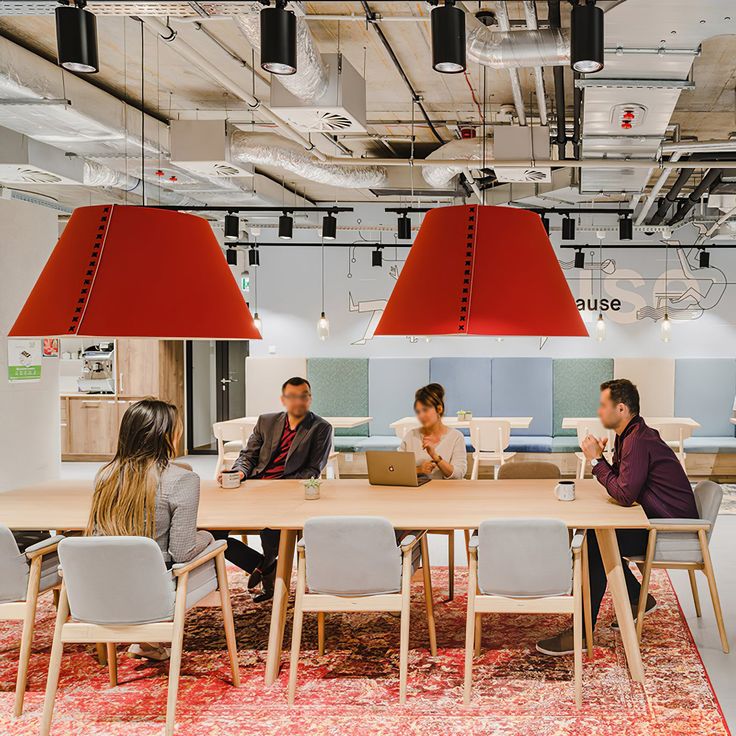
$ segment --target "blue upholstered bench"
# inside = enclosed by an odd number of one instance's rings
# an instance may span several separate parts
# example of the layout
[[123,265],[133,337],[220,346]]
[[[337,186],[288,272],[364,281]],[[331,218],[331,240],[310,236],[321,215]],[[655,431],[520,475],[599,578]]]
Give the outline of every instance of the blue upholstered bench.
[[712,436],[694,436],[685,440],[685,449],[686,453],[700,453],[704,454],[711,453],[720,453],[731,454],[736,453],[736,437]]

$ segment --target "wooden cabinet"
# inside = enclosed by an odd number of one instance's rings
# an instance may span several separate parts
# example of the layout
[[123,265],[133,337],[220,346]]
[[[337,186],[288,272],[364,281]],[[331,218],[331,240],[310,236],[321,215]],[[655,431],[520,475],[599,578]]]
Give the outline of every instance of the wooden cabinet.
[[87,397],[73,397],[69,399],[68,414],[68,434],[67,443],[68,455],[101,456],[111,456],[115,452],[118,424],[117,401],[114,397],[107,398],[91,396]]
[[117,383],[117,395],[138,397],[151,396],[158,396],[160,382],[159,359],[160,345],[163,341],[144,339],[121,339],[116,341]]

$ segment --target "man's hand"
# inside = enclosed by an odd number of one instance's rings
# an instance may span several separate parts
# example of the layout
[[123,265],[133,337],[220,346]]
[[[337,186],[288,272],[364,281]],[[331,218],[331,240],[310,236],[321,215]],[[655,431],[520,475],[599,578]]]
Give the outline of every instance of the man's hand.
[[[217,483],[221,485],[222,481],[222,471],[217,474],[216,478],[217,482]],[[244,480],[245,476],[243,472],[244,471],[238,471],[240,480],[241,482]]]
[[434,469],[434,464],[428,461],[426,461],[417,466],[417,475],[430,475]]
[[597,459],[602,456],[607,442],[607,438],[601,440],[589,434],[583,440],[581,444],[581,448],[585,456],[589,460]]

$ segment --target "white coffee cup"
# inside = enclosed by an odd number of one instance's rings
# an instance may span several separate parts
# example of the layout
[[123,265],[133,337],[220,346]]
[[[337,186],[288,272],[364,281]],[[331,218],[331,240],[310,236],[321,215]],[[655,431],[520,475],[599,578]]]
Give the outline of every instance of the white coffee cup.
[[239,487],[241,481],[240,478],[240,471],[225,470],[227,471],[222,471],[220,484],[223,489],[234,489]]
[[561,501],[575,501],[575,485],[574,481],[560,481],[555,487],[554,492],[557,499]]

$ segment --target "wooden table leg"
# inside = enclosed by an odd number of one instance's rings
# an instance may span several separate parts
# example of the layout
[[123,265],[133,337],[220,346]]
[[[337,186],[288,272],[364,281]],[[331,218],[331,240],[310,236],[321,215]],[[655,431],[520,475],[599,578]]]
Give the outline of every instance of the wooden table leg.
[[296,530],[282,530],[280,537],[272,609],[265,676],[265,683],[268,687],[275,682],[279,673],[287,609],[289,596],[294,553],[297,534]]
[[608,581],[608,586],[612,596],[622,641],[626,655],[630,673],[633,680],[640,682],[644,681],[643,666],[629,599],[624,576],[623,565],[614,529],[597,529],[596,534],[601,555]]

